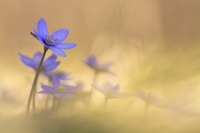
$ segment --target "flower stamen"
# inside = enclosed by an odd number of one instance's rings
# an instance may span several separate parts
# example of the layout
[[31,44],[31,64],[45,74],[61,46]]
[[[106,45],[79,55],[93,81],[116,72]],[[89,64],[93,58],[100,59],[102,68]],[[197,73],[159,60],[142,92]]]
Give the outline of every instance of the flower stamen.
[[48,35],[48,33],[45,37],[45,40],[46,44],[51,45],[58,44],[59,42],[58,38],[53,35]]

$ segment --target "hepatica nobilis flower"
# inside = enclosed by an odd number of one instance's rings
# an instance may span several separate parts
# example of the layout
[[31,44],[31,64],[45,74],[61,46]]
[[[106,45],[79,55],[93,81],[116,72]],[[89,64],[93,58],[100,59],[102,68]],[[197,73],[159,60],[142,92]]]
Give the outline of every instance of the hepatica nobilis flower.
[[118,85],[113,85],[110,83],[106,83],[102,86],[104,87],[99,87],[98,85],[94,83],[93,86],[99,91],[104,94],[106,98],[110,99],[115,98],[120,98],[124,95],[123,94],[119,92],[119,90],[120,86]]
[[48,79],[52,81],[52,78],[55,77],[56,77],[60,80],[67,80],[71,79],[70,74],[65,72],[59,71],[52,71],[50,72],[43,72],[42,74],[46,76]]
[[70,49],[75,47],[77,45],[74,43],[62,43],[62,41],[64,41],[67,37],[69,33],[68,29],[66,28],[62,28],[54,32],[52,33],[54,34],[49,34],[48,29],[46,22],[42,17],[38,22],[37,27],[37,31],[35,30],[33,25],[32,25],[34,32],[34,33],[37,38],[46,48],[50,49],[55,53],[61,56],[66,56],[66,53],[61,49]]
[[53,95],[57,98],[72,98],[74,97],[74,93],[80,89],[82,88],[81,85],[74,86],[68,85],[61,83],[59,79],[57,77],[53,77],[52,80],[52,84],[53,86],[42,85],[41,88],[42,86],[42,91],[41,91],[38,93],[49,94]]
[[[38,69],[40,61],[42,57],[42,53],[38,51],[39,52],[36,52],[33,56],[33,58],[31,58],[25,55],[21,54],[19,54],[21,60],[24,64],[33,69],[36,71]],[[57,60],[57,56],[54,54],[50,55],[46,60],[45,59],[42,65],[42,69],[43,71],[48,72],[54,70],[60,63],[60,61],[55,61]]]
[[139,98],[148,104],[153,104],[154,105],[158,104],[159,101],[158,101],[157,97],[149,93],[146,93],[141,90],[139,90],[138,89],[137,94],[134,95],[134,96]]
[[90,68],[94,69],[96,73],[103,72],[109,73],[113,75],[115,74],[113,73],[109,70],[112,65],[112,62],[108,62],[104,64],[99,64],[98,60],[97,59],[94,55],[91,55],[87,57],[85,61],[85,62]]

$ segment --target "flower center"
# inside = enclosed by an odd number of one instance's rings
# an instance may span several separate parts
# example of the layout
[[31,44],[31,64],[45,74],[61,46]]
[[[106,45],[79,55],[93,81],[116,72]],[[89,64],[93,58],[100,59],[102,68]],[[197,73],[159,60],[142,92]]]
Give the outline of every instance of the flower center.
[[60,93],[66,93],[66,91],[62,86],[58,88],[57,88]]
[[49,45],[59,44],[57,43],[59,43],[59,39],[53,35],[48,35],[48,33],[45,37],[45,43]]

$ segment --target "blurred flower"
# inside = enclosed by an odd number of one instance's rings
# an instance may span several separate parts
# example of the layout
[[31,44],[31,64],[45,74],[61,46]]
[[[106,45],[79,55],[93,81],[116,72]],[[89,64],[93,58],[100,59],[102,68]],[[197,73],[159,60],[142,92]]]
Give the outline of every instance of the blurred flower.
[[62,28],[54,32],[50,35],[48,31],[48,28],[46,22],[42,17],[38,22],[37,27],[37,31],[35,30],[33,24],[32,27],[34,31],[34,33],[37,38],[46,48],[50,49],[55,53],[61,56],[66,56],[66,53],[60,49],[70,49],[75,47],[77,45],[74,43],[60,43],[66,39],[69,33],[68,29],[64,28]]
[[[28,57],[25,55],[19,53],[20,58],[23,63],[29,67],[30,67],[35,70],[37,70],[39,66],[40,61],[42,57],[42,53],[38,51],[39,52],[36,52],[33,56],[33,58]],[[48,72],[54,70],[60,63],[60,61],[56,61],[57,57],[55,54],[53,54],[50,56],[45,60],[44,61],[42,65],[42,70],[46,72]]]
[[110,83],[105,83],[103,87],[102,88],[98,86],[94,83],[93,86],[98,90],[105,95],[105,97],[109,99],[114,98],[122,98],[120,97],[124,96],[124,94],[119,92],[120,85],[119,87],[119,85],[115,85],[115,86]]
[[43,86],[41,86],[43,90],[38,93],[51,94],[58,98],[64,97],[67,98],[73,98],[74,96],[74,94],[72,93],[74,93],[83,87],[82,86],[81,84],[80,84],[74,87],[74,86],[64,84],[63,82],[62,85],[60,81],[57,77],[53,77],[52,80],[52,85],[54,86],[41,85]]
[[135,93],[135,96],[145,101],[146,105],[147,104],[157,105],[158,101],[157,97],[153,95],[149,94],[151,93],[146,93],[141,90],[140,89],[137,93],[136,95]]
[[103,72],[109,73],[114,75],[114,73],[113,73],[108,69],[112,66],[112,62],[109,62],[102,65],[98,63],[98,62],[95,56],[93,55],[91,55],[87,57],[85,61],[86,64],[90,67],[95,70],[96,73]]
[[66,80],[70,79],[70,74],[65,72],[59,71],[52,71],[50,72],[43,72],[42,74],[49,78],[50,81],[52,81],[52,78],[55,77],[59,79],[60,80]]

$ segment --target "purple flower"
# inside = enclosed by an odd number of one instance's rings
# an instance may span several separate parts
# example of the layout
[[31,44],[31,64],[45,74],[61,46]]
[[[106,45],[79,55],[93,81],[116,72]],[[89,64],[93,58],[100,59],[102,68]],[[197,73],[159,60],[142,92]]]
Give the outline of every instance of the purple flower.
[[32,27],[34,31],[34,33],[37,38],[46,48],[50,49],[55,53],[61,56],[66,56],[66,53],[60,49],[70,49],[75,47],[77,45],[74,43],[60,43],[66,39],[69,33],[68,29],[66,28],[62,28],[54,32],[52,33],[54,34],[49,34],[48,29],[46,22],[42,17],[38,22],[37,27],[37,31],[35,30],[33,24]]
[[158,101],[157,97],[149,93],[146,93],[141,90],[139,90],[138,89],[137,94],[133,95],[141,99],[142,100],[143,100],[148,104],[156,105],[159,101]]
[[119,98],[123,96],[123,94],[119,92],[120,85],[119,87],[119,85],[115,85],[115,86],[110,83],[106,83],[102,86],[104,87],[101,87],[97,86],[94,82],[93,86],[98,90],[105,95],[105,97],[109,99],[114,98]]
[[63,85],[57,77],[53,77],[52,81],[52,85],[54,86],[41,85],[43,86],[41,86],[43,90],[38,93],[50,94],[53,95],[57,98],[62,98],[60,97],[68,98],[72,98],[74,97],[74,93],[83,87],[82,86],[81,84],[80,84],[76,86],[75,87],[70,85],[64,84]]
[[91,55],[87,57],[85,61],[86,64],[90,67],[95,70],[96,73],[103,72],[109,73],[114,75],[114,73],[113,73],[108,69],[112,66],[112,62],[108,62],[102,65],[98,63],[98,62],[95,56],[93,55]]
[[[40,61],[42,57],[42,53],[38,51],[39,52],[36,52],[33,56],[33,58],[31,58],[25,55],[19,53],[20,58],[23,63],[29,67],[35,70],[37,70],[39,66]],[[54,70],[60,63],[60,61],[55,61],[57,60],[57,56],[54,54],[53,54],[50,56],[45,60],[44,61],[42,65],[42,70],[46,72],[48,72]]]
[[43,72],[42,74],[49,78],[51,80],[54,78],[52,77],[56,77],[60,80],[66,80],[70,79],[70,74],[65,72],[59,71],[54,71],[50,72]]

